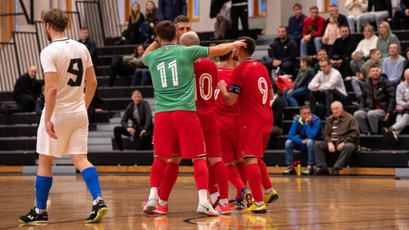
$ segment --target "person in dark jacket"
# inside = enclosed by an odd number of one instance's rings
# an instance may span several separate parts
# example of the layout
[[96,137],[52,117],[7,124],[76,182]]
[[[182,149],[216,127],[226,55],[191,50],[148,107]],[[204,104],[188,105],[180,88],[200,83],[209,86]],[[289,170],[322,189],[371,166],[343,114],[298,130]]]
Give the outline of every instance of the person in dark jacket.
[[[119,150],[123,150],[123,147],[121,135],[129,136],[131,140],[135,140],[135,145],[137,150],[142,150],[151,147],[153,127],[152,122],[152,114],[151,109],[148,102],[142,99],[142,93],[138,90],[134,90],[132,93],[132,101],[127,107],[123,116],[121,120],[121,126],[114,127],[114,131],[115,141],[117,146]],[[128,120],[132,120],[132,125],[128,125]]]
[[93,39],[89,37],[89,32],[87,27],[81,27],[80,32],[80,38],[78,41],[86,46],[90,54],[94,67],[97,65],[98,58],[97,51],[96,43]]
[[293,163],[293,150],[296,149],[305,152],[307,152],[308,156],[307,169],[302,173],[305,175],[310,175],[313,173],[314,157],[314,145],[316,140],[322,140],[322,134],[321,121],[319,117],[311,113],[309,106],[303,106],[300,110],[300,115],[294,121],[292,125],[288,134],[288,138],[285,143],[286,159],[286,163],[289,167],[282,173],[286,175],[292,174],[296,174]]
[[331,62],[341,73],[343,77],[349,76],[352,75],[352,71],[350,69],[350,65],[349,65],[351,58],[351,56],[358,44],[354,37],[353,38],[350,34],[349,27],[344,25],[345,26],[341,26],[340,31],[341,37],[336,40],[331,49],[330,52],[329,56],[331,60]]
[[288,37],[286,29],[284,26],[280,26],[277,30],[279,37],[275,39],[271,45],[270,43],[271,53],[271,57],[265,57],[261,62],[267,67],[269,74],[274,69],[280,68],[284,73],[288,74],[292,74],[294,69],[297,52],[297,46],[295,42]]
[[388,21],[388,22],[392,21],[392,5],[391,0],[369,0],[368,5],[368,11],[365,13],[361,14],[360,19],[361,27],[363,28],[368,24],[376,22],[377,27],[379,27],[380,23],[383,21]]
[[303,22],[304,20],[307,16],[302,13],[302,5],[298,3],[294,4],[293,9],[294,15],[289,18],[288,23],[288,34],[289,38],[290,38],[297,43],[297,47],[301,46],[300,45],[301,40],[303,36]]
[[303,103],[308,94],[308,85],[315,75],[313,69],[311,68],[312,62],[311,58],[309,56],[305,56],[300,58],[300,68],[296,78],[293,86],[288,88],[284,90],[283,95],[283,100],[285,104],[285,106],[299,106],[297,99],[300,99],[304,98]]
[[339,13],[338,6],[334,4],[329,7],[328,11],[330,15],[330,17],[326,19],[324,29],[324,32],[326,27],[330,22],[330,18],[336,18],[339,26],[347,26],[349,29],[349,26],[347,18],[345,15]]
[[131,7],[131,14],[128,20],[128,24],[127,28],[122,34],[122,36],[126,39],[126,43],[129,44],[136,44],[143,40],[142,35],[143,34],[139,32],[140,28],[140,27],[145,20],[143,13],[140,11],[140,7],[139,3],[135,2],[134,2]]
[[26,73],[19,77],[16,82],[14,86],[13,97],[18,107],[14,112],[30,112],[34,111],[36,100],[40,96],[42,83],[38,80],[36,80],[37,69],[35,66],[31,66]]
[[369,78],[364,85],[362,93],[362,99],[360,102],[360,109],[354,113],[354,116],[360,125],[360,129],[361,133],[370,135],[378,133],[378,124],[381,120],[385,122],[389,120],[390,115],[393,111],[395,107],[395,89],[385,75],[381,75],[379,67],[375,65],[371,67],[369,73]]
[[392,22],[392,29],[395,30],[399,30],[404,28],[406,29],[409,27],[407,26],[409,23],[409,0],[400,0],[400,9],[396,11],[395,10],[394,16]]
[[158,9],[159,7],[159,18],[162,22],[162,20],[167,20],[174,21],[175,18],[180,15],[187,15],[187,5],[186,0],[159,0]]

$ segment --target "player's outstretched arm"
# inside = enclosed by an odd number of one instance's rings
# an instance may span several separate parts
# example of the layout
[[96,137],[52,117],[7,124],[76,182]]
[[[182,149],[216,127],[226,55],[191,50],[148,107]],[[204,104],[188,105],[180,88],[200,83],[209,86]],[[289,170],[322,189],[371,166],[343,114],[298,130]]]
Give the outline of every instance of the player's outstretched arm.
[[242,47],[246,47],[248,45],[243,41],[245,40],[240,40],[238,41],[237,41],[229,43],[225,43],[217,45],[218,46],[209,47],[209,57],[213,57],[222,56],[226,54],[235,49]]
[[46,72],[45,74],[44,72],[45,86],[44,94],[45,96],[45,102],[46,106],[45,107],[45,118],[46,130],[48,134],[51,138],[57,139],[57,136],[55,135],[54,126],[52,122],[51,121],[52,114],[53,114],[56,102],[57,90],[57,77],[56,72]]
[[94,96],[97,86],[97,81],[95,72],[93,66],[89,66],[91,67],[86,68],[85,78],[86,86],[84,98],[86,107],[88,111],[88,109],[90,104]]
[[226,87],[227,85],[225,81],[223,80],[222,80],[218,82],[217,86],[219,89],[225,103],[231,106],[235,104],[237,102],[238,98],[239,95],[235,93],[229,92],[228,92]]
[[160,45],[156,39],[154,42],[153,42],[147,47],[142,56],[142,61],[143,63],[144,58],[146,54],[155,50],[159,48],[160,46]]

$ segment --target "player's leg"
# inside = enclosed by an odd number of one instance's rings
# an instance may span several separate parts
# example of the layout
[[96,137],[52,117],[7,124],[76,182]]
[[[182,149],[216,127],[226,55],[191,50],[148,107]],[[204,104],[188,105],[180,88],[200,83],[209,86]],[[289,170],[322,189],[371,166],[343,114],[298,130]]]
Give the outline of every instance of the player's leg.
[[[214,207],[218,204],[219,199],[220,195],[218,191],[217,183],[215,177],[214,173],[210,170],[209,171],[209,178],[208,189],[210,196],[210,200],[212,203]],[[208,163],[208,168],[212,167],[211,166],[209,162]]]
[[24,216],[20,216],[19,221],[26,223],[48,223],[47,203],[49,192],[52,185],[52,166],[54,157],[41,154],[39,154],[38,164],[38,168],[35,185],[36,200],[36,204],[35,208],[31,209],[29,213]]
[[156,204],[159,197],[160,196],[158,196],[161,183],[162,183],[163,173],[165,169],[167,160],[166,158],[162,158],[155,156],[154,157],[154,161],[151,167],[150,176],[150,189],[149,196],[147,202],[143,202],[142,205],[145,213],[149,214],[156,208]]
[[[263,197],[264,197],[264,202],[267,203],[271,203],[275,201],[279,198],[277,191],[273,188],[265,163],[260,157],[258,160],[259,167],[262,175],[262,183],[265,190]],[[265,133],[263,136],[263,151],[264,151],[268,141],[270,133]]]

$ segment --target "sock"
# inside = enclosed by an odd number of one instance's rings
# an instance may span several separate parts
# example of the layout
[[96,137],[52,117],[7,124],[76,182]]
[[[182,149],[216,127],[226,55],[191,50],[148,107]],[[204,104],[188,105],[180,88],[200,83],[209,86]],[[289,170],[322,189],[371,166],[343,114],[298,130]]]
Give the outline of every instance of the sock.
[[[211,170],[209,170],[209,181],[208,188],[209,194],[213,194],[215,193],[219,194],[218,191],[217,185],[216,182],[213,171]],[[208,168],[210,168],[210,166],[208,163]]]
[[263,200],[263,196],[261,188],[261,177],[260,169],[258,164],[251,164],[247,165],[247,176],[253,179],[249,180],[249,184],[253,195],[255,202],[262,202]]
[[159,188],[163,177],[163,173],[165,169],[167,163],[162,160],[157,158],[155,158],[151,168],[150,179],[150,187],[154,187]]
[[151,187],[150,189],[150,193],[148,199],[149,200],[156,200],[158,196],[158,188],[156,187]]
[[47,205],[47,203],[50,187],[51,189],[53,177],[45,177],[37,175],[35,184],[36,202],[36,211],[39,215],[40,214],[46,211]]
[[95,167],[90,167],[85,169],[81,172],[81,173],[90,192],[93,198],[93,200],[95,200],[99,197],[101,197],[101,191],[98,176],[98,174]]
[[206,204],[204,203],[208,203],[208,196],[207,198],[208,191],[205,189],[201,189],[199,190],[198,191],[199,199],[199,203]]
[[200,190],[206,190],[206,193],[208,188],[209,173],[205,159],[198,159],[193,162],[194,170],[194,178],[197,185],[197,189]]
[[268,189],[266,189],[265,192],[265,194],[267,194],[271,192],[272,190],[272,188]]
[[260,206],[264,204],[264,201],[260,201],[262,202],[255,202],[256,206]]
[[215,203],[219,197],[219,193],[217,192],[213,193],[210,193],[210,198],[212,203],[215,204]]
[[242,181],[245,186],[247,185],[246,167],[246,166],[245,162],[238,162],[236,165]]
[[219,202],[220,205],[223,206],[227,204],[228,204],[228,199],[220,199]]
[[258,163],[260,170],[262,178],[262,183],[265,190],[272,188],[272,184],[268,174],[267,168],[264,161],[263,160],[259,158],[258,161]]
[[163,206],[167,205],[167,201],[160,199],[159,198],[158,203],[159,205],[163,207]]
[[229,180],[233,185],[236,189],[236,198],[242,198],[241,191],[245,186],[241,178],[239,173],[234,165],[228,165],[227,168],[229,176]]
[[215,176],[219,190],[220,195],[220,199],[228,199],[228,194],[229,190],[228,179],[227,169],[223,161],[219,161],[211,166],[210,171],[212,171]]
[[179,164],[172,162],[168,163],[167,163],[164,171],[162,175],[164,175],[166,176],[162,181],[160,188],[159,194],[159,198],[164,201],[167,201],[169,197],[171,191],[173,187],[176,182],[178,174],[179,168]]

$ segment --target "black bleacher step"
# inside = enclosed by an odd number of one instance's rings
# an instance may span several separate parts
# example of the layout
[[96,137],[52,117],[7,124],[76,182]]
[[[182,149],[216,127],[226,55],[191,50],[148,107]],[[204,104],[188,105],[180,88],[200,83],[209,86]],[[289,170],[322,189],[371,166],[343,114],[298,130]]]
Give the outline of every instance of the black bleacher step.
[[38,159],[38,155],[35,151],[29,150],[31,151],[19,150],[2,150],[4,151],[0,151],[0,165],[36,165],[36,160]]
[[35,150],[36,148],[36,137],[1,137],[0,140],[0,150],[22,150],[20,149],[27,150]]
[[11,137],[26,136],[30,137],[38,135],[37,134],[37,124],[18,124],[16,125],[0,125],[0,137]]
[[126,55],[131,54],[134,50],[136,46],[137,45],[111,45],[113,46],[109,46],[101,47],[97,48],[97,51],[100,56],[109,55],[113,56],[118,55]]
[[10,101],[14,100],[13,97],[13,92],[11,91],[2,91],[4,92],[0,92],[0,101]]
[[[130,86],[131,84],[131,76],[117,76],[117,77],[114,84],[115,88],[117,86]],[[98,88],[101,87],[106,86],[106,88],[109,84],[109,76],[98,76],[97,78],[98,84]]]
[[98,90],[98,96],[102,98],[102,99],[107,98],[128,98],[128,100],[131,96],[132,91],[136,90],[136,89],[141,91],[143,97],[152,97],[154,96],[153,91],[153,87],[151,86],[139,86],[133,87],[130,86],[126,87],[99,87]]
[[97,76],[109,76],[111,72],[110,66],[108,65],[102,65],[95,67],[95,71]]
[[0,115],[0,124],[36,124],[37,122],[37,118],[35,113],[33,112],[29,112],[31,113],[16,113],[8,115]]
[[130,97],[126,98],[105,98],[102,106],[104,110],[125,110],[126,107],[131,101]]

